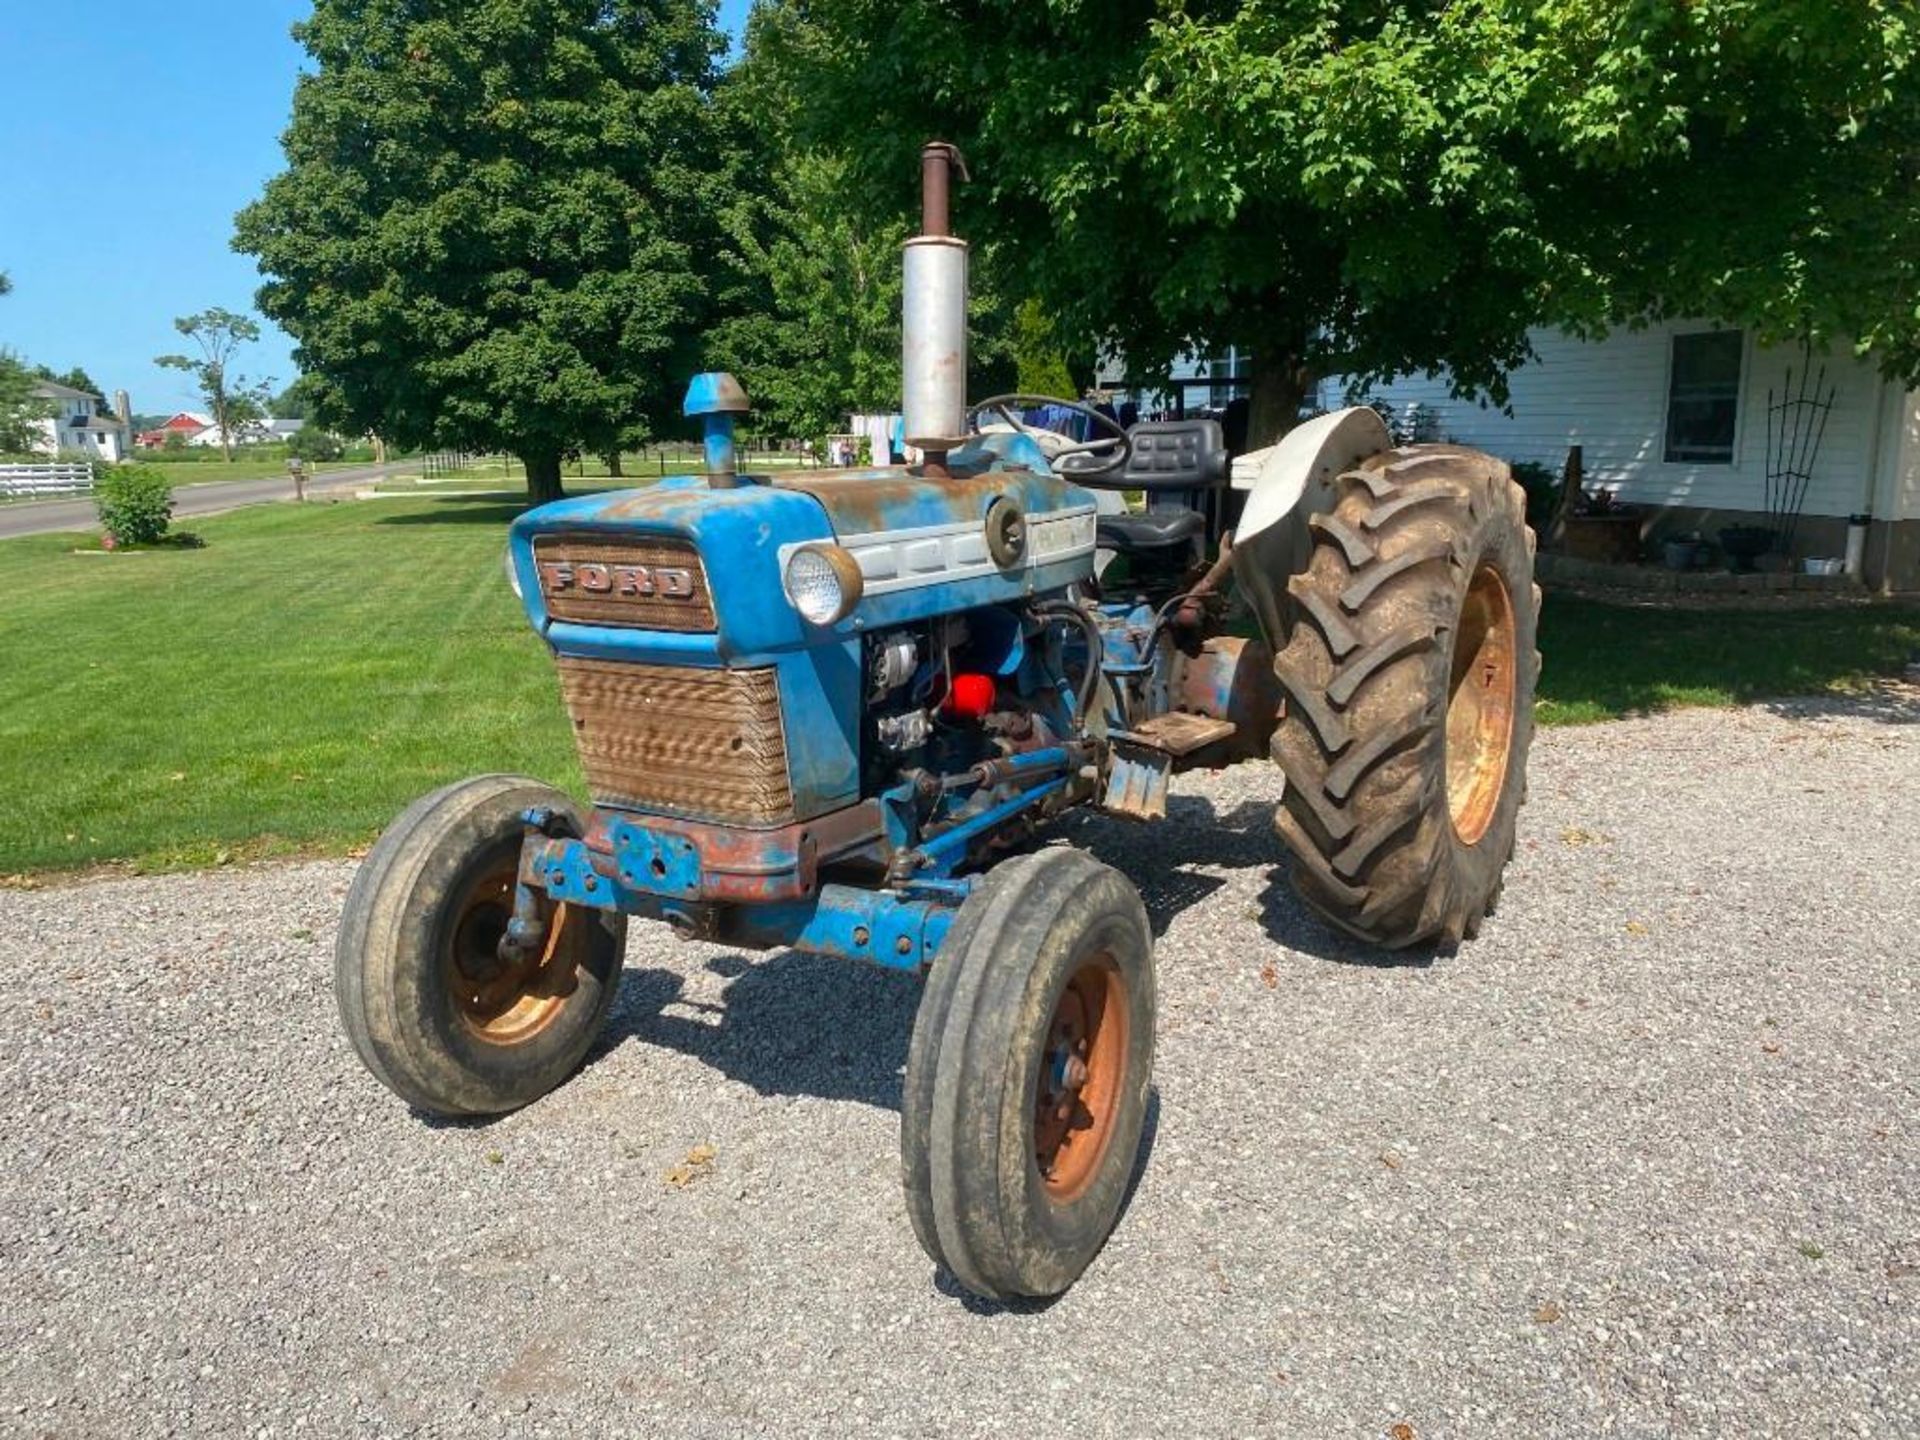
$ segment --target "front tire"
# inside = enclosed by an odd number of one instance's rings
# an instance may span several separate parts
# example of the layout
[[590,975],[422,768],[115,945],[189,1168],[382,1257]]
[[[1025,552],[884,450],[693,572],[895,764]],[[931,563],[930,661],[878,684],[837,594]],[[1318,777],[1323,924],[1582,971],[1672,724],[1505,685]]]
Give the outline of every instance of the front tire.
[[1274,663],[1288,702],[1271,748],[1287,782],[1276,825],[1294,855],[1295,888],[1312,908],[1348,934],[1391,948],[1472,937],[1497,899],[1524,795],[1539,659],[1535,642],[1540,593],[1533,581],[1534,536],[1525,523],[1525,494],[1502,461],[1458,446],[1424,445],[1389,450],[1339,478],[1335,509],[1308,522],[1314,544],[1308,568],[1288,582],[1295,616],[1289,642]]
[[367,1070],[407,1103],[429,1113],[457,1116],[500,1113],[524,1106],[557,1086],[577,1067],[602,1028],[618,987],[625,940],[625,916],[563,905],[549,906],[545,951],[517,965],[501,961],[497,944],[511,915],[526,810],[541,807],[578,819],[570,799],[550,787],[522,777],[486,776],[454,784],[418,800],[384,833],[356,875],[345,906],[335,954],[335,993],[347,1035]]
[[903,1168],[909,1212],[924,1249],[970,1291],[995,1299],[1056,1295],[1071,1286],[1106,1241],[1124,1201],[1145,1122],[1156,1006],[1151,933],[1139,894],[1122,876],[1077,851],[1053,849],[1004,861],[962,909],[939,954],[914,1029],[903,1093]]

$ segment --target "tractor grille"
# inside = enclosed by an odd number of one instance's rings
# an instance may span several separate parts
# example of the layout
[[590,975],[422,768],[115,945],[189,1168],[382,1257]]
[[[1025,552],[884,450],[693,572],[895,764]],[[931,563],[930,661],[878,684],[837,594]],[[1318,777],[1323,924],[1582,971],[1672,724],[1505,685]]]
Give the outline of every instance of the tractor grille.
[[533,545],[536,567],[549,614],[555,619],[590,624],[697,633],[714,631],[716,625],[709,588],[700,558],[690,542],[669,539],[639,540],[623,537],[560,535],[537,537]]
[[746,826],[778,826],[794,819],[775,671],[770,668],[744,670],[706,669],[562,658],[558,663],[562,688],[591,790],[597,803]]

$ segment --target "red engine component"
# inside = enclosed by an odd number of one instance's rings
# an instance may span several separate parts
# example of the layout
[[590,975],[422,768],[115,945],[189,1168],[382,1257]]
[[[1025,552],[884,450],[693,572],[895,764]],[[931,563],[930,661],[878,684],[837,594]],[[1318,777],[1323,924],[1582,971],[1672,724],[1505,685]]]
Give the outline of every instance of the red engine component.
[[996,685],[992,676],[976,673],[961,673],[953,676],[949,693],[941,707],[943,714],[950,718],[978,721],[983,718],[993,709],[996,699]]

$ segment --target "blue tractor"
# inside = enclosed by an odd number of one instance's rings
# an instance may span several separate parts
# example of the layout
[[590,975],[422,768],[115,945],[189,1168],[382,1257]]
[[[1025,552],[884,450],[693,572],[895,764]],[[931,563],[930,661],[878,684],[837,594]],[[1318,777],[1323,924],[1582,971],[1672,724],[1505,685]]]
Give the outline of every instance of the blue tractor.
[[562,1082],[588,1052],[614,999],[631,916],[729,946],[795,948],[924,974],[903,1088],[902,1152],[907,1208],[921,1246],[972,1292],[998,1297],[1055,1295],[1080,1275],[1117,1221],[1146,1114],[1157,1005],[1149,920],[1132,882],[1077,850],[1029,843],[1045,821],[1076,805],[1144,821],[1163,815],[1172,774],[1270,756],[1286,780],[1276,820],[1302,897],[1336,927],[1384,946],[1459,943],[1491,909],[1512,851],[1531,727],[1537,600],[1522,494],[1498,460],[1453,446],[1395,447],[1372,409],[1309,420],[1274,447],[1230,459],[1212,419],[1121,426],[1071,401],[1083,439],[1034,428],[1030,396],[965,403],[967,246],[947,229],[950,146],[923,153],[923,232],[905,245],[904,420],[918,464],[763,475],[738,472],[732,430],[748,399],[727,375],[698,376],[687,399],[706,432],[705,472],[535,508],[512,526],[508,568],[534,628],[552,649],[594,805],[519,776],[473,778],[420,799],[391,825],[355,877],[337,944],[337,993],[348,1036],[372,1073],[421,1111],[468,1116],[522,1107]]

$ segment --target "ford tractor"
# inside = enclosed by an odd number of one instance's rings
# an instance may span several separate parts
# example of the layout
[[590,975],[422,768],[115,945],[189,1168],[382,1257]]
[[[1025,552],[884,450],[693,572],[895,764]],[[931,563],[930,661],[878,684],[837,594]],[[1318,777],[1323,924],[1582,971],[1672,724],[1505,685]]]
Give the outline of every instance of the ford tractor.
[[1052,1296],[1076,1280],[1117,1222],[1142,1138],[1155,1042],[1156,983],[1148,915],[1130,878],[1070,847],[1034,843],[1045,823],[1078,806],[1145,823],[1163,816],[1174,775],[1270,758],[1285,781],[1275,820],[1299,895],[1333,927],[1383,947],[1458,945],[1493,908],[1515,842],[1538,666],[1533,551],[1521,490],[1498,459],[1451,445],[1396,446],[1373,409],[1351,408],[1303,422],[1272,447],[1230,457],[1212,418],[1120,425],[1096,408],[1045,400],[1077,433],[1036,427],[1040,396],[966,397],[968,245],[949,231],[950,145],[924,150],[922,232],[904,244],[903,419],[914,464],[753,474],[739,468],[733,429],[749,398],[729,375],[697,376],[684,407],[705,427],[704,469],[643,488],[571,498],[530,510],[512,524],[507,566],[534,630],[550,649],[593,804],[532,779],[490,774],[420,798],[388,828],[356,874],[338,935],[337,994],[347,1033],[368,1069],[414,1108],[441,1116],[501,1113],[540,1098],[582,1063],[614,1001],[629,921],[661,922],[683,938],[745,949],[788,948],[912,971],[925,979],[906,1061],[900,1129],[906,1208],[918,1241],[963,1287],[984,1297]]

